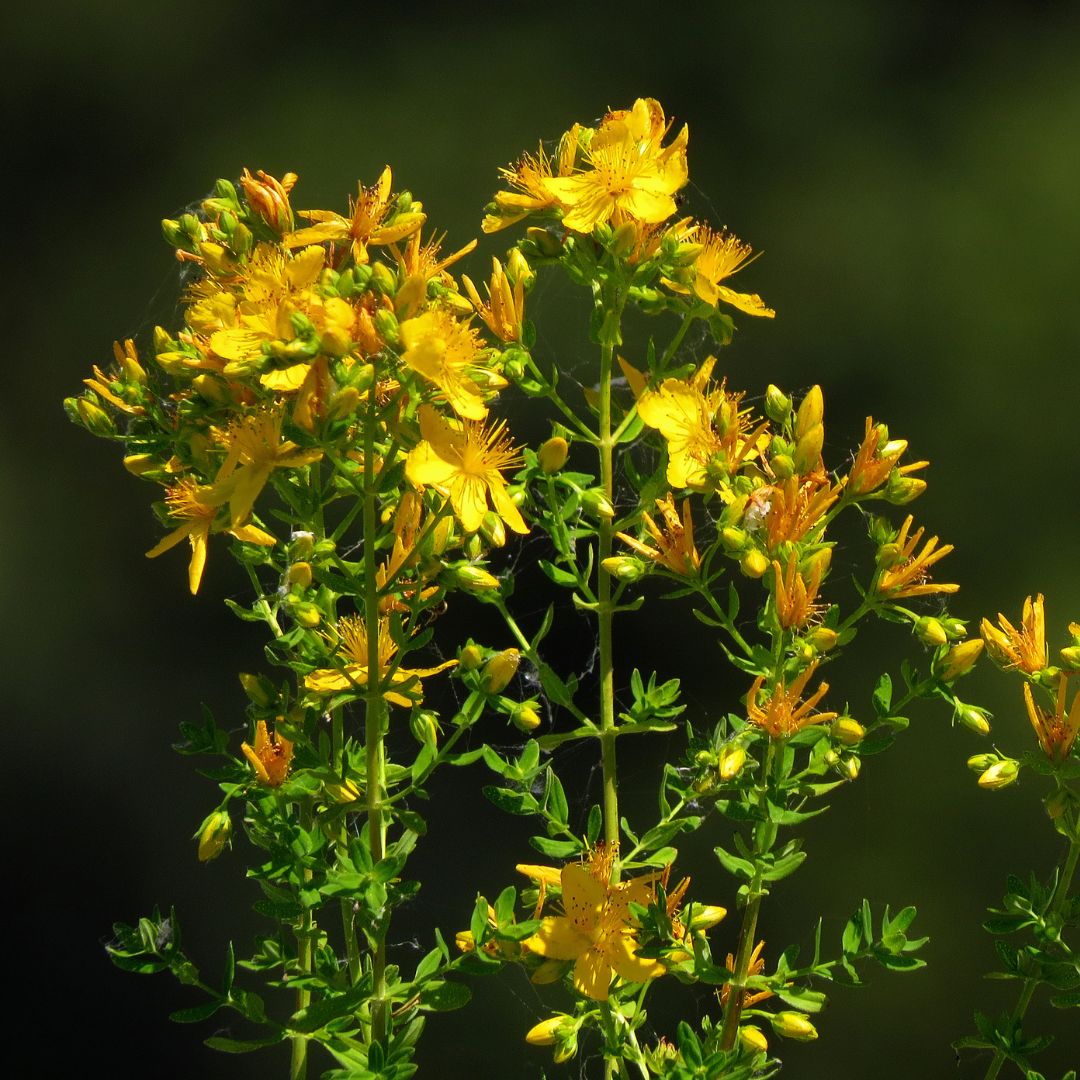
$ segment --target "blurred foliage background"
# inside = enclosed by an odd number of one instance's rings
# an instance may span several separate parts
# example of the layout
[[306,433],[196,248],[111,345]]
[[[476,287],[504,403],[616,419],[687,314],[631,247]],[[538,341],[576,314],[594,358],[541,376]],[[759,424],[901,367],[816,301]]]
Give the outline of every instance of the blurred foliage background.
[[[216,796],[168,746],[204,701],[239,730],[244,702],[234,672],[260,664],[262,640],[220,604],[244,587],[219,545],[198,599],[185,591],[185,556],[143,559],[160,532],[148,509],[152,491],[123,472],[112,448],[68,426],[59,405],[119,337],[143,337],[175,313],[178,270],[157,226],[245,166],[302,175],[295,205],[342,208],[358,177],[370,184],[387,161],[455,248],[477,233],[481,207],[496,187],[496,167],[568,127],[649,94],[691,129],[689,210],[731,228],[767,255],[739,280],[778,310],[774,324],[745,319],[718,369],[756,398],[770,381],[798,392],[819,381],[826,391],[826,460],[841,464],[871,413],[933,462],[919,520],[957,547],[937,576],[963,584],[953,610],[972,619],[1002,610],[1016,620],[1024,595],[1044,590],[1055,648],[1080,612],[1076,496],[1080,337],[1080,15],[1075,4],[989,2],[972,6],[853,0],[676,6],[636,3],[452,10],[210,0],[68,3],[4,14],[3,125],[10,212],[6,230],[7,373],[0,441],[7,701],[8,891],[24,910],[8,924],[17,946],[7,981],[23,987],[34,1075],[70,1075],[74,1061],[106,1065],[113,1076],[226,1077],[285,1075],[283,1058],[216,1056],[165,1014],[196,1000],[176,985],[114,972],[102,951],[113,919],[132,920],[155,903],[176,903],[191,951],[216,979],[229,933],[247,937],[245,910],[253,895],[232,857],[202,867],[188,838]],[[979,793],[963,762],[983,744],[927,710],[888,756],[872,760],[808,831],[809,863],[769,900],[763,935],[775,947],[808,937],[818,912],[832,941],[861,897],[918,906],[931,967],[910,977],[877,975],[870,990],[836,990],[816,1045],[782,1047],[792,1077],[982,1076],[984,1066],[956,1062],[948,1042],[971,1029],[971,1010],[1011,1008],[1015,987],[983,980],[995,957],[979,922],[1011,871],[1046,873],[1059,854],[1030,778],[1000,793]],[[410,869],[427,882],[398,951],[411,964],[434,921],[449,933],[466,924],[476,890],[495,895],[527,852],[525,823],[500,817],[478,792],[487,777],[470,769],[436,785],[431,834]],[[520,1038],[548,1006],[518,972],[477,986],[473,1011],[433,1018],[421,1056],[426,1077],[495,1076],[538,1077],[551,1061]],[[618,646],[627,660],[683,677],[694,722],[736,707],[743,682],[719,674],[718,654],[685,610],[657,603],[626,619]],[[588,354],[574,299],[554,282],[533,294],[542,348],[577,371]],[[870,686],[903,638],[886,626],[832,673],[830,702],[868,712]],[[995,710],[994,738],[1006,753],[1032,743],[1017,687],[985,665],[960,690]],[[1080,1058],[1074,1020],[1033,1008],[1030,1028],[1061,1032],[1043,1067],[1055,1075]],[[706,829],[687,856],[699,898],[730,905]],[[657,743],[625,755],[625,798],[648,801]],[[569,626],[566,660],[583,668],[594,645],[587,623]],[[479,278],[506,235],[484,241],[464,269]],[[686,998],[658,993],[657,1027],[671,1022]],[[543,435],[516,401],[507,401],[520,431]],[[564,765],[588,782],[591,762],[572,757]],[[466,610],[457,625],[466,633],[488,625]]]

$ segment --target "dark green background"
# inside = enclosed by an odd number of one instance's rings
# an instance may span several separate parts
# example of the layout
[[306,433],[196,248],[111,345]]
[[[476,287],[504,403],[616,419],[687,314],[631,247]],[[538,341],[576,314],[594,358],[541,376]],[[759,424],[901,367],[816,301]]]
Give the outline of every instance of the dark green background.
[[[156,225],[244,166],[301,173],[296,206],[342,206],[358,177],[370,184],[387,161],[456,247],[474,234],[498,166],[569,126],[649,94],[691,127],[689,207],[767,252],[744,277],[779,313],[774,323],[746,325],[721,361],[733,384],[759,396],[769,381],[799,390],[819,381],[826,389],[827,459],[840,465],[871,411],[934,463],[919,518],[956,547],[938,577],[964,584],[953,609],[970,618],[1003,610],[1016,618],[1024,594],[1045,590],[1055,646],[1080,610],[1077,576],[1078,283],[1080,275],[1080,24],[1075,5],[990,3],[967,15],[958,6],[870,2],[673,5],[499,7],[482,16],[389,7],[201,2],[61,4],[4,16],[5,383],[0,459],[6,682],[4,765],[8,801],[9,987],[24,985],[25,1014],[8,1021],[9,1038],[24,1034],[35,1063],[24,1075],[79,1075],[93,1063],[119,1077],[284,1076],[282,1057],[224,1058],[201,1048],[204,1031],[171,1026],[166,1011],[198,1000],[166,982],[115,973],[102,952],[111,923],[175,901],[208,977],[217,976],[226,934],[247,935],[239,857],[199,866],[188,838],[215,795],[167,746],[205,700],[230,728],[243,720],[235,671],[259,664],[260,638],[221,608],[220,596],[245,588],[217,544],[200,598],[187,596],[182,552],[149,563],[142,555],[160,535],[148,509],[150,490],[122,472],[115,449],[68,426],[59,405],[117,337],[140,336],[175,316],[176,267]],[[970,1029],[971,1009],[1011,1007],[1015,988],[982,979],[994,956],[978,922],[1011,870],[1047,872],[1059,852],[1039,808],[1036,778],[998,794],[978,793],[963,760],[983,744],[926,709],[888,757],[875,759],[810,830],[808,867],[775,892],[762,929],[771,950],[805,936],[819,912],[833,941],[860,896],[918,905],[931,967],[910,977],[875,975],[868,991],[836,990],[815,1046],[784,1046],[788,1074],[805,1078],[982,1076],[977,1065],[956,1066],[948,1041]],[[477,793],[486,777],[470,770],[438,785],[431,836],[414,864],[426,887],[395,940],[407,966],[436,923],[449,932],[465,924],[477,889],[494,896],[528,852],[521,823],[500,818]],[[425,1076],[538,1076],[548,1057],[521,1044],[521,1033],[558,1001],[512,972],[479,986],[473,1010],[432,1020],[422,1054]],[[695,722],[734,707],[743,683],[720,678],[717,650],[681,610],[654,604],[624,624],[622,656],[684,677]],[[961,688],[996,711],[995,739],[1014,752],[1031,743],[1016,687],[986,668]],[[835,673],[830,701],[866,715],[869,685],[903,635],[881,633]],[[566,288],[552,282],[534,294],[542,348],[575,366],[587,356],[566,309]],[[1055,1076],[1080,1058],[1074,1020],[1039,1006],[1030,1025],[1061,1033],[1044,1066]],[[728,883],[701,854],[726,836],[718,821],[697,842],[694,895],[730,906]],[[624,784],[628,807],[648,798],[655,744],[628,753]],[[658,990],[658,1019],[715,1005]],[[505,241],[495,237],[466,266],[476,278]],[[593,644],[586,625],[569,623],[565,641],[580,635],[582,667]],[[563,762],[573,775],[589,779],[581,750]],[[458,627],[491,625],[465,610]]]

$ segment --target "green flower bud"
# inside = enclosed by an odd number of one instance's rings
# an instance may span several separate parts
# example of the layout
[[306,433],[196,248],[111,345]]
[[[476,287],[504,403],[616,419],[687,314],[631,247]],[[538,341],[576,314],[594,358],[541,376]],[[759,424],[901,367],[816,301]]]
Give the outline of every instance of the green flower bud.
[[793,462],[796,471],[801,475],[811,473],[817,469],[821,461],[821,455],[824,439],[824,430],[823,425],[817,424],[799,438],[796,446]]
[[409,721],[410,730],[416,741],[422,745],[436,745],[439,731],[436,714],[429,710],[414,710],[410,716]]
[[462,647],[458,654],[459,667],[467,671],[476,670],[483,661],[483,649],[475,643],[471,641]]
[[999,761],[1000,759],[999,755],[993,752],[986,752],[974,755],[968,758],[966,763],[968,768],[974,772],[981,774]]
[[582,496],[582,505],[591,516],[609,521],[613,519],[615,515],[614,509],[604,490],[596,487],[584,492]]
[[1080,669],[1080,646],[1066,646],[1060,650],[1060,656],[1063,667],[1069,670],[1073,670]]
[[776,477],[781,480],[787,479],[794,475],[796,471],[796,465],[792,456],[785,453],[775,453],[770,459],[771,466]]
[[971,705],[960,705],[955,712],[955,720],[974,733],[985,736],[990,733],[990,725],[986,711]]
[[926,490],[927,484],[923,479],[902,475],[898,469],[894,469],[890,474],[883,493],[885,500],[894,505],[906,505],[922,494]]
[[239,674],[239,679],[246,694],[252,703],[261,708],[267,708],[278,700],[278,695],[272,683],[266,676],[243,672]]
[[743,551],[749,542],[748,534],[742,529],[729,526],[720,530],[720,541],[726,552],[730,554],[737,554]]
[[563,246],[561,241],[555,233],[546,228],[536,227],[526,229],[526,238],[533,243],[541,255],[550,258],[557,257],[562,251]]
[[522,703],[517,705],[511,714],[511,721],[516,728],[526,734],[530,733],[540,726],[541,718],[532,705],[528,703]]
[[744,1049],[754,1052],[767,1052],[768,1048],[767,1039],[758,1027],[750,1025],[740,1025],[738,1032],[739,1040]]
[[304,628],[311,629],[319,625],[322,620],[322,613],[316,605],[307,601],[298,601],[289,605],[289,613],[298,624]]
[[454,583],[465,591],[477,595],[499,590],[500,585],[499,580],[489,572],[480,566],[467,564],[455,568],[447,573]]
[[942,623],[936,618],[923,615],[915,624],[915,633],[925,643],[935,647],[939,647],[946,644],[949,638]]
[[849,716],[839,716],[833,722],[830,729],[832,738],[841,745],[848,746],[856,745],[865,738],[866,730],[860,723]]
[[835,630],[820,625],[806,635],[806,640],[812,648],[820,652],[826,652],[835,647],[838,642],[839,636]]
[[69,416],[72,416],[72,408],[68,402],[74,402],[74,412],[78,422],[92,434],[99,437],[110,438],[116,435],[116,427],[110,416],[97,404],[85,397],[74,399],[70,398],[65,400],[65,408]]
[[197,855],[200,862],[208,862],[218,857],[227,845],[231,836],[232,829],[230,815],[225,811],[219,809],[210,814],[203,822],[197,834],[198,844]]
[[773,1029],[778,1035],[799,1041],[810,1041],[818,1038],[818,1033],[806,1014],[788,1010],[770,1016]]
[[942,682],[951,682],[969,673],[975,665],[985,646],[983,638],[973,638],[952,647],[932,665],[934,673]]
[[775,384],[768,384],[765,395],[764,410],[769,419],[778,424],[783,424],[791,414],[793,404],[791,398],[783,393]]
[[610,575],[621,581],[632,583],[637,581],[646,575],[647,569],[641,561],[631,556],[613,556],[605,559],[601,562],[602,569]]
[[978,780],[978,785],[987,790],[996,790],[1006,787],[1017,780],[1020,769],[1019,762],[1013,759],[1003,758],[986,769],[980,776]]
[[373,320],[376,329],[380,336],[393,348],[399,348],[401,344],[398,321],[393,312],[385,308],[381,308],[376,313]]

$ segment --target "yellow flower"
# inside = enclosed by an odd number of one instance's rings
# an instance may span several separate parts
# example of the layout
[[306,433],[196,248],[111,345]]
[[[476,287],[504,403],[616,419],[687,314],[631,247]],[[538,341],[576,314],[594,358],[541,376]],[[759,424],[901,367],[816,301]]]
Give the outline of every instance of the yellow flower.
[[688,576],[696,573],[702,561],[694,543],[694,533],[689,498],[683,500],[681,521],[676,510],[672,496],[669,492],[663,500],[655,500],[664,521],[664,530],[659,529],[648,513],[642,513],[642,519],[656,546],[652,548],[624,532],[617,533],[618,537],[640,554],[678,574]]
[[462,282],[476,311],[495,336],[507,343],[521,341],[524,306],[524,278],[520,275],[512,288],[503,267],[497,258],[493,257],[493,272],[487,289],[489,300],[487,304],[483,303],[475,286],[468,276],[462,275]]
[[801,700],[803,690],[817,668],[816,660],[795,679],[789,688],[782,678],[776,682],[768,699],[762,707],[758,700],[766,678],[760,675],[752,685],[746,700],[748,717],[751,722],[768,733],[770,737],[777,740],[786,739],[808,726],[827,723],[839,715],[834,712],[813,712],[814,708],[828,690],[830,685],[823,682],[805,702]]
[[268,787],[279,787],[288,776],[293,752],[293,742],[275,733],[272,737],[268,732],[265,720],[258,720],[256,728],[256,735],[254,748],[245,741],[241,746],[242,751],[252,765],[260,782]]
[[519,464],[520,458],[506,435],[504,421],[488,428],[466,420],[460,428],[453,427],[429,405],[421,405],[419,412],[420,429],[423,440],[409,453],[406,464],[406,474],[411,483],[419,487],[431,485],[450,499],[455,514],[468,533],[478,530],[488,509],[489,496],[494,510],[511,529],[521,534],[528,533],[528,527],[507,492],[502,471]]
[[[666,379],[656,390],[643,390],[638,397],[636,410],[644,423],[660,431],[668,445],[667,481],[674,488],[707,488],[716,485],[723,491],[726,481],[746,462],[757,456],[767,438],[767,420],[750,432],[751,417],[748,410],[741,411],[739,407],[743,395],[726,392],[725,384],[705,390],[716,357],[709,357],[689,381]],[[625,373],[630,365],[622,364]]]
[[219,434],[218,441],[227,448],[227,455],[215,479],[215,486],[223,486],[226,480],[232,527],[236,527],[248,517],[256,500],[275,468],[299,468],[321,459],[323,451],[316,449],[302,450],[294,441],[281,441],[282,413],[280,409],[266,408],[236,418],[228,428]]
[[[228,497],[228,491],[216,486],[200,486],[194,479],[183,479],[166,491],[165,502],[170,516],[183,522],[145,554],[150,558],[155,558],[173,547],[186,537],[192,546],[192,555],[189,567],[189,588],[193,595],[197,593],[205,566],[209,533],[222,529],[214,523],[219,509]],[[276,539],[255,526],[228,526],[223,530],[242,541],[268,546],[275,545]]]
[[1063,672],[1059,677],[1054,714],[1049,713],[1034,703],[1029,683],[1024,685],[1024,695],[1029,717],[1043,751],[1051,761],[1062,762],[1068,757],[1080,730],[1080,692],[1075,697],[1066,716],[1066,692],[1069,675]]
[[485,234],[497,231],[519,221],[533,213],[545,210],[556,205],[556,197],[545,187],[545,181],[555,176],[566,177],[572,173],[582,129],[580,125],[576,124],[562,136],[555,156],[550,158],[541,144],[535,156],[527,153],[513,166],[498,170],[514,191],[499,191],[494,197],[495,212],[486,214],[481,226]]
[[647,905],[655,899],[654,874],[613,885],[602,875],[605,859],[601,859],[597,867],[575,863],[565,866],[559,874],[564,915],[544,917],[539,930],[522,944],[534,954],[551,960],[574,961],[573,982],[578,992],[594,1000],[607,1000],[611,980],[615,974],[629,982],[642,983],[665,973],[665,968],[659,961],[638,957],[636,939],[629,908],[631,902]]
[[[721,301],[749,315],[771,318],[775,317],[775,311],[767,306],[758,295],[737,292],[721,283],[758,258],[751,255],[752,249],[733,235],[722,231],[718,233],[701,223],[687,236],[690,241],[703,246],[693,264],[694,274],[692,284],[693,291],[700,299],[714,307]],[[666,281],[669,286],[680,292],[687,290],[673,282]]]
[[[323,694],[362,689],[368,685],[368,654],[369,640],[365,621],[357,616],[343,616],[336,623],[337,642],[336,646],[337,656],[342,662],[340,667],[316,670],[305,677],[305,685],[308,690]],[[383,698],[406,708],[423,701],[422,679],[441,672],[457,664],[457,660],[451,660],[430,668],[408,669],[395,666],[393,662],[399,647],[389,633],[389,618],[380,618],[378,629],[378,675]]]
[[[861,496],[871,493],[885,482],[907,448],[907,440],[887,440],[887,429],[882,425],[873,423],[872,417],[867,417],[865,435],[849,474],[844,482],[845,492],[852,496]],[[930,462],[920,461],[900,467],[899,472],[903,475],[926,467]]]
[[317,224],[296,231],[286,238],[290,247],[327,242],[350,240],[352,257],[357,264],[367,263],[369,259],[368,246],[395,243],[418,231],[427,219],[420,203],[413,203],[409,210],[391,215],[389,222],[383,223],[391,209],[392,172],[387,165],[376,184],[370,188],[359,185],[357,200],[350,200],[348,219],[332,211],[316,210],[301,211],[299,215]]
[[637,99],[632,109],[608,113],[585,149],[585,168],[569,176],[545,178],[542,185],[565,209],[561,220],[567,229],[589,234],[596,226],[610,220],[615,226],[633,220],[645,223],[661,222],[674,214],[677,208],[673,195],[687,182],[686,148],[689,130],[684,126],[667,148],[660,145],[669,127],[659,103],[652,99]]
[[981,623],[981,633],[992,659],[1003,668],[1016,668],[1028,674],[1033,674],[1044,669],[1048,662],[1045,634],[1044,598],[1041,593],[1033,600],[1029,595],[1024,602],[1021,629],[1017,630],[1003,614],[999,613],[1000,630],[984,618]]
[[896,561],[891,565],[883,567],[879,572],[876,588],[880,595],[891,600],[941,593],[956,593],[960,586],[956,584],[934,584],[927,581],[929,568],[953,550],[953,545],[947,544],[937,548],[938,536],[931,537],[916,556],[915,550],[924,532],[923,527],[918,528],[910,538],[908,534],[914,519],[910,514],[905,520],[895,541]]
[[400,323],[399,331],[405,350],[402,358],[407,365],[438,387],[458,416],[471,420],[483,420],[488,413],[480,387],[469,376],[477,366],[481,351],[477,331],[466,323],[458,321],[448,312],[436,309]]

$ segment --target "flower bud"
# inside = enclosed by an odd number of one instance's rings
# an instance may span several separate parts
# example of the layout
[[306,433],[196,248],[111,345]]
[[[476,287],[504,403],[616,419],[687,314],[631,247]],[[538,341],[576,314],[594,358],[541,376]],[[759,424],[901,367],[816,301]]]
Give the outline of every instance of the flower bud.
[[728,909],[716,905],[700,904],[694,903],[687,908],[688,920],[684,920],[687,929],[693,932],[705,931],[712,928],[725,918]]
[[885,500],[894,506],[906,505],[922,494],[927,488],[927,481],[917,478],[903,475],[898,469],[894,469],[890,474],[883,493]]
[[820,652],[827,652],[837,645],[839,637],[838,632],[828,627],[818,626],[805,636],[812,648]]
[[1052,821],[1059,821],[1073,804],[1077,801],[1077,797],[1067,788],[1060,788],[1044,799],[1044,806],[1048,815]]
[[796,471],[795,461],[791,455],[779,452],[772,455],[770,459],[770,464],[777,479],[782,480],[787,479],[794,475]]
[[866,734],[866,730],[860,723],[849,716],[839,716],[833,722],[830,730],[833,739],[842,745],[847,746],[856,745],[863,740]]
[[300,561],[292,564],[288,569],[286,576],[286,581],[289,586],[298,586],[303,589],[308,588],[312,582],[312,572],[311,563],[304,561]]
[[792,399],[786,395],[774,384],[769,384],[765,393],[764,410],[769,419],[778,424],[783,424],[790,415],[792,408]]
[[504,547],[506,542],[506,534],[504,525],[500,516],[494,510],[488,510],[481,521],[480,532],[484,538],[491,547]]
[[393,312],[385,308],[381,308],[376,313],[373,320],[376,331],[387,344],[394,348],[400,347],[399,325],[396,317]]
[[566,439],[559,436],[553,436],[540,446],[537,453],[537,460],[544,474],[552,474],[561,470],[567,461],[569,446]]
[[567,965],[564,961],[554,960],[545,960],[530,974],[530,981],[537,985],[548,985],[559,981],[565,973]]
[[943,682],[950,682],[967,674],[972,670],[983,650],[985,644],[982,638],[973,638],[952,647],[933,664],[934,674]]
[[481,684],[483,691],[492,694],[497,694],[504,690],[516,673],[520,663],[521,655],[520,651],[514,647],[497,653],[485,664],[482,675]]
[[455,944],[459,951],[463,953],[467,953],[474,952],[476,948],[475,938],[470,930],[464,930],[455,933]]
[[1080,646],[1066,646],[1060,650],[1060,656],[1063,667],[1069,670],[1075,670],[1080,668]]
[[754,1052],[768,1052],[768,1043],[766,1038],[758,1027],[750,1025],[741,1025],[738,1030],[739,1040],[744,1049]]
[[614,509],[605,492],[599,488],[593,488],[584,492],[582,496],[582,504],[586,511],[595,517],[609,521],[613,519],[615,515]]
[[511,714],[511,721],[516,728],[526,734],[530,733],[540,726],[541,720],[540,716],[532,706],[526,703],[518,704]]
[[266,708],[276,702],[278,697],[271,681],[263,675],[241,672],[239,678],[243,688],[250,701],[255,705],[261,708]]
[[974,772],[981,774],[1000,760],[999,755],[993,752],[986,752],[974,755],[968,758],[966,763],[968,768]]
[[541,255],[550,258],[556,257],[562,252],[562,243],[556,235],[548,229],[539,227],[531,227],[526,230],[526,238],[533,243]]
[[721,780],[727,782],[733,779],[742,769],[747,757],[745,749],[740,746],[729,744],[721,749],[718,755],[717,768]]
[[483,651],[481,647],[473,642],[470,642],[462,647],[458,654],[459,667],[464,670],[468,671],[475,670],[479,667],[483,660]]
[[134,454],[123,457],[123,466],[131,473],[136,476],[141,476],[154,469],[157,464],[151,454]]
[[546,1046],[555,1044],[559,1031],[570,1018],[564,1015],[557,1015],[534,1025],[527,1033],[525,1039],[529,1044],[537,1046]]
[[621,581],[632,583],[641,579],[647,572],[647,568],[636,558],[629,556],[612,556],[601,561],[601,568],[610,575]]
[[985,737],[990,731],[990,726],[987,713],[978,707],[969,705],[959,705],[955,712],[955,720],[974,733]]
[[319,625],[322,619],[321,611],[315,604],[305,601],[294,602],[289,607],[290,616],[302,627],[311,629]]
[[497,591],[500,587],[498,579],[488,571],[477,565],[466,564],[455,568],[447,573],[453,583],[467,592],[478,595],[493,591]]
[[799,405],[796,418],[795,433],[796,438],[800,440],[814,428],[822,423],[823,417],[823,396],[820,386],[814,385],[808,392]]
[[730,554],[738,554],[746,548],[749,538],[745,530],[729,526],[720,530],[720,541],[726,552]]
[[434,746],[437,742],[438,736],[438,727],[436,715],[429,710],[414,710],[409,719],[410,730],[416,741],[422,745],[430,744]]
[[741,572],[747,577],[753,579],[760,579],[769,568],[770,564],[766,556],[759,549],[752,548],[743,554],[739,563]]
[[935,648],[946,644],[949,639],[942,623],[936,618],[924,615],[915,622],[915,634],[925,643]]
[[810,1041],[818,1038],[818,1033],[806,1014],[789,1010],[785,1010],[770,1017],[773,1029],[780,1036],[800,1041]]
[[793,464],[795,469],[801,476],[815,471],[820,463],[824,439],[824,430],[823,425],[817,424],[798,440],[793,458]]
[[100,406],[84,397],[66,399],[64,404],[69,416],[79,422],[92,434],[99,437],[108,438],[113,437],[116,433],[115,424],[109,416]]
[[861,768],[861,759],[855,756],[850,756],[840,759],[836,767],[836,771],[845,779],[849,781],[854,781],[859,775]]
[[225,811],[220,809],[215,811],[204,820],[197,834],[198,840],[197,856],[200,862],[208,862],[218,857],[229,841],[232,829],[230,815]]
[[978,780],[978,785],[987,790],[997,790],[1005,787],[1017,780],[1020,769],[1019,763],[1015,759],[1004,758],[987,768],[980,776]]
[[391,295],[396,291],[397,283],[395,274],[382,262],[375,262],[371,267],[370,286],[382,294]]
[[315,538],[313,533],[308,531],[297,531],[292,533],[289,551],[290,557],[299,561],[307,561],[313,553],[315,545]]

